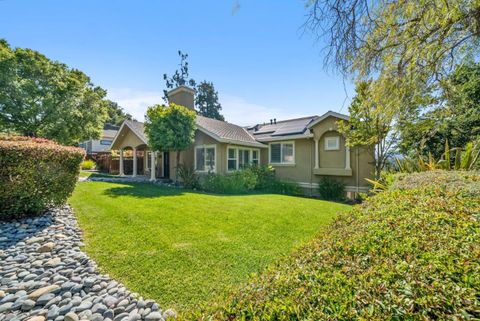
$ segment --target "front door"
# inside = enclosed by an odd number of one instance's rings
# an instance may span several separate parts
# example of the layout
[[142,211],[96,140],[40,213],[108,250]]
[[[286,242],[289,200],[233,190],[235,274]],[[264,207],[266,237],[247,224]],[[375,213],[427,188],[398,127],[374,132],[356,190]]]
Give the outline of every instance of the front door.
[[170,178],[170,161],[169,152],[164,152],[163,155],[163,173],[164,173],[163,177],[166,178]]

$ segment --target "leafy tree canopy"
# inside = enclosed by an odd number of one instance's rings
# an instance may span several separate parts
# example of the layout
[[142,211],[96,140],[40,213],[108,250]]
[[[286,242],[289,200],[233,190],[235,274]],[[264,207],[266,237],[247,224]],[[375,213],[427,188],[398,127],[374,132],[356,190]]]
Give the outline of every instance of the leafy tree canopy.
[[50,60],[39,52],[29,49],[16,48],[12,49],[5,40],[0,40],[0,131],[13,131],[28,136],[34,136],[52,139],[63,144],[74,144],[85,139],[99,137],[107,114],[106,91],[92,84],[88,76],[78,70],[69,68],[64,64]]
[[115,102],[108,100],[107,101],[107,118],[105,122],[111,124],[116,125],[118,126],[122,124],[124,120],[131,120],[134,118],[130,114],[125,112],[122,107],[121,107]]
[[196,99],[195,104],[199,115],[206,117],[224,121],[224,117],[220,113],[222,107],[218,100],[218,92],[216,91],[212,82],[202,81],[197,88]]
[[471,57],[478,57],[480,28],[480,2],[467,0],[423,0],[419,1],[393,0],[370,1],[366,0],[311,0],[309,4],[309,17],[305,26],[327,42],[325,66],[336,66],[342,73],[363,79],[374,77],[372,92],[373,98],[397,101],[408,101],[413,93],[421,97],[427,92],[435,93],[440,79],[451,71],[456,64],[462,63]]
[[468,63],[457,67],[448,77],[441,81],[440,88],[440,104],[432,106],[430,110],[425,113],[412,114],[400,127],[402,139],[400,149],[403,153],[412,154],[419,152],[426,154],[430,153],[436,158],[441,157],[444,152],[444,147],[447,140],[452,147],[464,147],[470,142],[480,140],[480,63]]
[[177,151],[177,168],[180,160],[180,151],[187,149],[194,141],[196,126],[196,112],[185,107],[171,103],[169,106],[159,105],[155,105],[148,108],[145,117],[145,130],[148,136],[150,146],[153,150],[160,151]]

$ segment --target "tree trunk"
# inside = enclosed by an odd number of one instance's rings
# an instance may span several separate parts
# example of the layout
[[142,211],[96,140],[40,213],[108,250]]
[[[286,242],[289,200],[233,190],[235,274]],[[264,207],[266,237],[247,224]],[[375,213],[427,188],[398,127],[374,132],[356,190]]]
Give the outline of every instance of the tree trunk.
[[180,163],[180,151],[176,151],[176,159],[175,176],[175,181],[177,184],[179,180],[178,179],[178,170]]

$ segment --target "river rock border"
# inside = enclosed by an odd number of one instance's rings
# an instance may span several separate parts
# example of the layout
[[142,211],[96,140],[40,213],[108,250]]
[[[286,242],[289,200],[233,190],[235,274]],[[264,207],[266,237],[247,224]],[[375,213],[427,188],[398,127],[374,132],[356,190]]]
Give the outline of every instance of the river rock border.
[[80,230],[72,210],[69,205],[49,211],[40,217],[30,218],[0,224],[0,321],[77,321],[81,320],[102,321],[160,321],[175,317],[173,310],[162,311],[154,300],[146,300],[131,292],[123,285],[112,279],[107,275],[103,275],[98,272],[96,263],[80,250],[83,245]]

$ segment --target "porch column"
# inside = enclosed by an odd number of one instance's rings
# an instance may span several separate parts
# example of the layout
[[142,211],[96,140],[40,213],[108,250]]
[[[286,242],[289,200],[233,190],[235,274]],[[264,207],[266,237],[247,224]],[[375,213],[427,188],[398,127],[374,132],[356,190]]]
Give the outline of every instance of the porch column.
[[137,175],[137,151],[136,147],[133,147],[133,168],[132,177],[136,177]]
[[156,165],[155,167],[156,152],[152,151],[151,154],[151,167],[150,172],[151,178],[150,176],[150,181],[155,181],[156,177],[155,178],[155,173]]
[[350,159],[350,149],[347,145],[345,148],[346,153],[346,157],[345,159],[346,163],[345,168],[347,170],[351,170]]
[[315,169],[319,169],[319,139],[314,139],[315,143]]
[[119,166],[119,174],[120,176],[124,176],[124,162],[123,153],[123,149],[122,147],[119,151],[120,155]]

